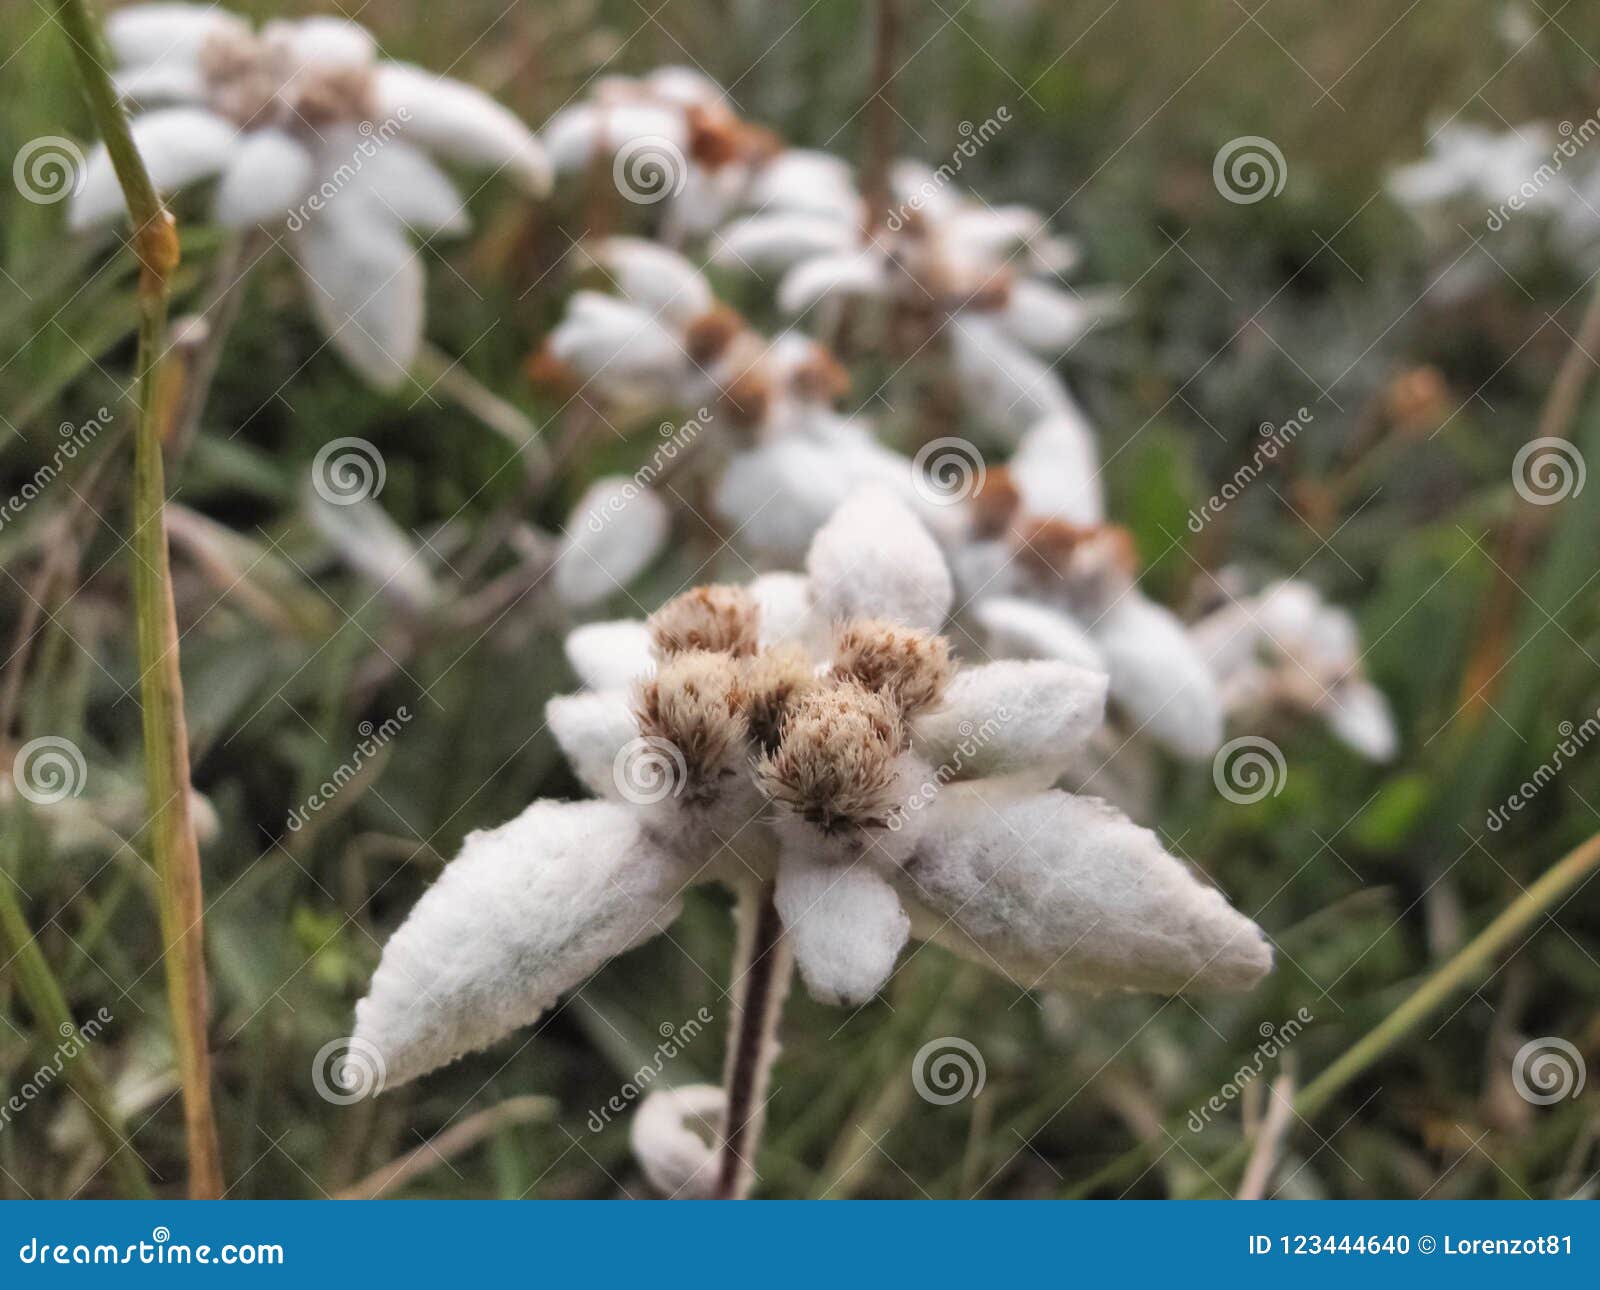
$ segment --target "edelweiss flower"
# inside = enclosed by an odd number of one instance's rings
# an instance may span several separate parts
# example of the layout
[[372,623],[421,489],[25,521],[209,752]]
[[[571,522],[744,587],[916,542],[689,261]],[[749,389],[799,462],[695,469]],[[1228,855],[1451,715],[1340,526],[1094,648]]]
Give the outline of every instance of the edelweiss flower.
[[1066,291],[1047,278],[1068,268],[1076,256],[1068,243],[1049,235],[1042,216],[1023,207],[989,208],[941,182],[938,175],[912,162],[894,168],[892,189],[899,206],[884,225],[857,194],[841,205],[831,191],[823,208],[786,206],[786,189],[768,197],[766,208],[730,224],[714,241],[712,263],[756,271],[785,270],[776,295],[781,310],[798,316],[824,301],[850,296],[878,300],[884,309],[884,336],[895,353],[917,354],[936,338],[948,345],[953,369],[971,411],[1010,434],[1047,417],[1088,426],[1063,382],[1035,353],[1059,354],[1108,313],[1105,303]]
[[[1392,759],[1398,748],[1398,732],[1386,697],[1364,674],[1357,624],[1348,612],[1325,602],[1315,588],[1304,582],[1292,579],[1275,582],[1255,597],[1233,598],[1191,627],[1192,636],[1218,676],[1226,711],[1257,721],[1277,710],[1311,713],[1323,719],[1338,738],[1366,758],[1380,763]],[[1225,570],[1220,582],[1225,586],[1237,578]]]
[[609,959],[664,929],[677,916],[685,887],[708,879],[772,885],[783,936],[813,996],[832,1003],[859,1004],[883,987],[910,935],[933,940],[1030,986],[1177,991],[1249,988],[1271,967],[1271,952],[1260,930],[1161,848],[1158,839],[1099,801],[1043,789],[1101,721],[1105,677],[1068,663],[1035,661],[956,666],[937,630],[951,608],[952,581],[932,539],[890,495],[867,492],[851,500],[815,538],[804,575],[767,574],[746,587],[703,587],[671,601],[646,623],[605,623],[570,636],[568,654],[592,690],[550,702],[549,723],[579,775],[603,800],[579,803],[537,802],[511,823],[475,834],[389,942],[356,1018],[357,1038],[377,1045],[392,1083],[410,1079],[529,1023]]
[[789,332],[771,340],[759,334],[732,308],[718,301],[704,275],[683,256],[644,239],[612,236],[584,247],[583,256],[612,275],[620,296],[580,290],[569,299],[566,317],[550,334],[529,367],[537,381],[577,385],[622,416],[670,408],[709,408],[705,419],[724,418],[736,431],[768,438],[827,411],[848,389],[848,375],[827,349],[801,334]]
[[783,147],[774,134],[739,118],[721,87],[694,69],[668,66],[640,78],[613,76],[601,78],[587,98],[556,113],[541,134],[557,173],[581,172],[601,161],[613,166],[614,180],[627,198],[649,204],[665,202],[667,239],[673,243],[711,231],[742,198],[755,173]]
[[[516,117],[475,88],[407,64],[378,60],[371,34],[349,21],[325,17],[269,22],[256,34],[245,20],[215,7],[175,3],[139,5],[113,12],[106,25],[124,95],[146,109],[132,123],[133,137],[157,187],[166,193],[220,175],[212,210],[218,223],[237,228],[286,224],[318,321],[334,346],[367,378],[384,387],[401,381],[417,353],[423,317],[423,265],[406,232],[460,234],[468,223],[459,193],[418,147],[452,160],[506,170],[529,191],[541,194],[548,187],[548,166],[538,142]],[[124,203],[103,144],[88,159],[69,219],[79,229],[111,221]]]
[[965,509],[965,540],[951,556],[973,631],[991,657],[1054,658],[1102,668],[1109,675],[1110,694],[1132,726],[1182,757],[1203,758],[1215,751],[1223,735],[1223,709],[1217,683],[1177,617],[1144,595],[1136,586],[1137,558],[1130,533],[1106,522],[1092,450],[1073,424],[1047,420],[1027,432],[1007,467],[990,469]]

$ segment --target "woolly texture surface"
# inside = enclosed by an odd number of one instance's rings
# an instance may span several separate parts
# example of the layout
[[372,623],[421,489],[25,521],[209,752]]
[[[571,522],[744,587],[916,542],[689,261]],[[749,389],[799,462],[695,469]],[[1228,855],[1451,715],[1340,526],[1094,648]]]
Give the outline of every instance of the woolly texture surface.
[[653,561],[666,539],[671,521],[665,502],[652,491],[641,489],[624,476],[609,476],[596,481],[582,495],[569,518],[564,541],[553,573],[556,592],[566,604],[577,606],[591,605],[621,591],[627,583]]
[[554,697],[546,704],[546,718],[554,737],[579,779],[598,796],[613,799],[620,797],[617,758],[626,746],[640,739],[641,734],[629,691],[617,689]]
[[592,689],[618,689],[627,687],[631,682],[653,672],[655,664],[651,652],[650,633],[645,623],[635,620],[617,620],[582,625],[567,635],[564,646],[566,657],[585,687]]
[[646,1177],[658,1192],[669,1199],[703,1199],[711,1197],[716,1183],[717,1144],[728,1100],[723,1090],[715,1085],[701,1084],[652,1091],[636,1109],[630,1127],[630,1145]]
[[1198,760],[1211,756],[1223,739],[1223,711],[1216,681],[1179,620],[1166,609],[1131,589],[1119,598],[1092,627],[1093,636],[1103,654],[1110,677],[1111,694],[1139,729],[1180,756]]
[[1061,612],[1019,597],[998,596],[981,600],[972,607],[972,615],[986,635],[989,652],[1002,658],[1053,659],[1101,672],[1108,670],[1104,655],[1093,639],[1072,619]]
[[948,570],[935,541],[891,492],[871,486],[854,493],[815,535],[806,562],[819,612],[828,620],[841,621],[857,618],[882,618],[930,632],[938,632],[953,603],[953,588]]
[[367,997],[357,1005],[355,1039],[372,1043],[382,1055],[388,1086],[401,1084],[534,1021],[564,991],[574,987],[611,958],[664,929],[677,917],[683,869],[643,834],[636,813],[611,803],[537,803],[506,825],[468,835],[461,851],[387,943]]
[[775,899],[803,979],[812,996],[825,1003],[859,1005],[876,994],[887,980],[910,933],[910,921],[893,886],[867,859],[841,864],[786,850],[780,865]]
[[1162,993],[1251,987],[1270,969],[1273,955],[1259,928],[1164,850],[1153,832],[1137,826],[1104,803],[1056,791],[1013,795],[985,785],[948,787],[930,808],[927,832],[905,869],[904,889],[933,916],[920,919],[917,931],[978,962],[1002,966],[1023,987],[1147,990]]
[[950,686],[942,708],[920,718],[914,726],[919,754],[938,767],[944,779],[971,779],[1033,770],[1061,773],[1103,721],[1107,687],[1106,675],[1066,663],[1047,661],[1004,661],[962,668]]

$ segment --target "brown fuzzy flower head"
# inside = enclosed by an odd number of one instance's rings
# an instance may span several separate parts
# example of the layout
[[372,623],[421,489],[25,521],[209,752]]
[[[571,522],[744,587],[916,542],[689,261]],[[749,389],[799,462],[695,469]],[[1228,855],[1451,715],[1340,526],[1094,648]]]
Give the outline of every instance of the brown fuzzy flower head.
[[642,735],[666,740],[682,755],[686,773],[686,796],[691,801],[704,801],[714,794],[722,780],[735,773],[744,759],[749,730],[734,660],[727,654],[693,650],[664,660],[654,677],[640,683],[634,704]]
[[770,754],[777,748],[784,721],[796,699],[820,685],[810,655],[800,646],[791,644],[772,647],[744,660],[741,665],[739,682],[744,701],[751,738],[760,750]]
[[851,388],[850,373],[829,349],[816,345],[806,360],[793,368],[789,377],[789,385],[795,396],[804,401],[818,403],[834,403],[848,395]]
[[939,705],[954,672],[946,639],[885,621],[861,619],[844,623],[835,633],[833,675],[891,699],[902,716],[909,718]]
[[216,111],[245,129],[273,125],[296,134],[314,133],[320,127],[370,120],[373,114],[372,70],[367,66],[305,64],[296,55],[289,36],[269,30],[260,35],[244,32],[214,32],[205,39],[197,57],[208,104]]
[[694,651],[720,652],[739,658],[753,656],[759,648],[759,605],[745,588],[731,585],[708,585],[695,588],[667,602],[649,618],[648,625],[657,657],[663,659]]
[[781,729],[778,748],[758,761],[755,778],[768,797],[830,833],[854,828],[883,826],[896,802],[897,759],[901,749],[901,719],[892,701],[852,682],[837,682],[800,695],[792,704]]
[[724,383],[719,401],[722,410],[734,424],[745,430],[754,429],[765,420],[772,401],[772,383],[763,365],[756,365],[742,371]]

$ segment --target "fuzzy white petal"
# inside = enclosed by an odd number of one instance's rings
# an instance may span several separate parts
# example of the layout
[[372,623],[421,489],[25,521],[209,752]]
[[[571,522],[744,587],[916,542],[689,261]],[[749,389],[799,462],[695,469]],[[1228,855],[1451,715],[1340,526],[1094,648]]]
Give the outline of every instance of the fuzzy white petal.
[[861,218],[861,200],[855,188],[850,166],[838,157],[816,150],[788,149],[763,167],[752,186],[750,205],[757,211],[804,211],[858,226]]
[[1053,779],[1103,722],[1108,677],[1061,661],[1007,661],[961,667],[948,688],[942,707],[916,720],[914,729],[919,755],[939,768],[941,780],[972,779],[1036,770]]
[[838,296],[858,295],[873,296],[882,294],[888,287],[888,271],[882,252],[874,247],[850,253],[818,256],[797,264],[784,275],[777,292],[779,310],[792,315],[800,315],[821,301]]
[[780,436],[734,458],[717,485],[713,506],[745,544],[781,563],[794,564],[801,559],[816,532],[851,494],[868,484],[887,488],[909,505],[914,499],[913,466],[908,459],[882,446],[861,426],[827,416],[807,417],[805,427]]
[[655,559],[666,539],[671,523],[666,505],[654,491],[640,487],[625,476],[608,476],[594,482],[581,497],[569,517],[554,572],[554,586],[562,602],[574,606],[592,605],[618,592]]
[[807,554],[806,566],[818,612],[831,622],[859,618],[883,618],[928,631],[940,630],[953,602],[952,580],[937,544],[909,510],[888,490],[874,485],[855,492],[817,533]]
[[761,271],[786,269],[813,257],[844,255],[856,246],[859,234],[852,223],[828,216],[802,212],[779,212],[752,215],[732,223],[713,240],[711,263],[724,267]]
[[688,377],[690,365],[680,342],[645,310],[634,304],[591,291],[579,291],[569,299],[566,317],[547,337],[550,353],[573,369],[581,379],[635,385],[662,392],[675,388]]
[[411,64],[381,63],[375,75],[376,116],[401,121],[407,137],[447,159],[508,170],[511,177],[536,196],[549,190],[552,170],[541,144],[515,114],[475,87],[437,75]]
[[984,631],[989,655],[1002,658],[1055,659],[1095,671],[1108,671],[1105,658],[1097,644],[1072,618],[1054,609],[1020,597],[996,596],[981,599],[971,609],[972,616]]
[[1398,732],[1386,696],[1368,680],[1352,678],[1335,687],[1318,707],[1336,736],[1364,757],[1377,762],[1390,762],[1398,750]]
[[1182,757],[1200,759],[1210,756],[1222,742],[1223,712],[1216,680],[1179,620],[1166,609],[1131,589],[1109,608],[1090,629],[1109,670],[1111,695],[1140,730]]
[[1024,510],[1031,518],[1055,518],[1081,525],[1098,525],[1105,517],[1098,453],[1093,431],[1086,421],[1065,412],[1037,423],[1024,434],[1008,465],[1011,478],[1019,492]]
[[[218,173],[237,150],[235,126],[223,118],[198,107],[168,107],[145,113],[131,122],[131,135],[157,189],[164,194]],[[78,231],[111,219],[124,210],[124,199],[105,146],[99,145],[89,154],[72,201],[68,224]]]
[[689,261],[674,251],[638,237],[611,237],[597,241],[587,248],[589,256],[611,274],[623,295],[636,304],[669,322],[681,323],[708,311],[715,302],[712,290],[704,275]]
[[643,83],[654,96],[685,107],[711,105],[721,102],[726,96],[720,85],[697,69],[681,65],[672,65],[656,69],[643,78]]
[[647,676],[654,670],[650,633],[645,623],[639,620],[619,620],[586,624],[575,629],[567,635],[564,646],[566,657],[586,688],[596,690],[625,688],[634,680]]
[[887,981],[910,932],[910,921],[892,884],[865,859],[839,865],[787,848],[779,861],[775,903],[803,979],[813,997],[824,1003],[854,1005],[870,1000]]
[[1146,990],[1169,994],[1193,990],[1250,988],[1271,968],[1272,953],[1259,928],[1164,850],[1157,837],[1100,801],[1058,792],[1014,794],[992,785],[948,786],[928,809],[930,817],[922,842],[907,864],[902,886],[916,915],[916,932],[1008,974],[1025,987]]
[[1065,418],[1085,425],[1088,421],[1054,371],[1000,331],[991,320],[964,313],[956,316],[947,328],[954,370],[970,412],[998,431],[1019,433],[1047,418]]
[[580,781],[598,796],[615,800],[622,798],[617,760],[624,748],[640,739],[640,731],[629,690],[619,688],[554,697],[546,704],[546,718],[554,737]]
[[669,1198],[707,1199],[716,1187],[717,1151],[727,1107],[726,1093],[716,1085],[703,1084],[653,1090],[639,1105],[630,1124],[630,1144],[644,1174],[658,1192]]
[[205,94],[205,83],[199,70],[190,60],[168,59],[124,68],[114,73],[113,79],[118,95],[144,109],[162,104],[193,103],[202,100]]
[[360,201],[368,203],[386,222],[402,224],[422,235],[441,233],[458,235],[466,232],[471,224],[461,196],[453,183],[420,150],[394,139],[371,151],[370,156],[360,151],[362,139],[356,131],[347,131],[329,141],[322,151],[325,165],[332,156],[330,170],[353,155],[361,157],[360,168],[350,186],[335,197],[334,202]]
[[344,18],[328,15],[313,15],[302,19],[272,22],[263,27],[263,35],[281,38],[299,61],[327,66],[367,66],[376,56],[376,44],[372,35],[363,27]]
[[311,218],[294,238],[294,251],[307,285],[313,312],[331,343],[362,376],[381,389],[395,388],[405,379],[420,346],[423,320],[423,271],[420,256],[397,226],[358,201],[334,202]]
[[125,7],[112,12],[105,18],[105,32],[108,44],[119,63],[131,65],[149,64],[179,58],[194,61],[204,43],[213,36],[238,38],[252,33],[247,21],[215,5],[176,3],[152,3]]
[[749,583],[747,588],[760,608],[759,632],[762,648],[782,643],[810,643],[818,632],[819,626],[814,609],[809,579],[797,574],[779,572],[760,575]]
[[1046,353],[1058,353],[1070,346],[1089,330],[1105,313],[1102,302],[1076,294],[1037,280],[1025,278],[1014,282],[1005,306],[996,316],[996,321],[1011,339],[1031,349]]
[[643,835],[636,812],[611,803],[536,803],[507,825],[469,834],[460,852],[387,943],[367,996],[356,1007],[355,1041],[372,1044],[381,1055],[387,1086],[399,1085],[535,1021],[559,997],[617,955],[666,928],[680,912],[681,867]]
[[311,182],[313,160],[309,151],[286,132],[269,128],[246,134],[220,180],[215,197],[214,209],[217,222],[231,227],[242,228],[285,221],[306,194]]

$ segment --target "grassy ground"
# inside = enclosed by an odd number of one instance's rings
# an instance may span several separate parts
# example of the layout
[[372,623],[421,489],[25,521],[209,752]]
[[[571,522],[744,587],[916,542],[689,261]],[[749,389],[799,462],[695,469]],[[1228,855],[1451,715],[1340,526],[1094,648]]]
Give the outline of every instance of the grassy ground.
[[[1273,4],[1007,3],[914,6],[898,78],[903,150],[934,162],[1003,104],[1014,118],[968,171],[985,196],[1039,205],[1085,242],[1083,281],[1125,284],[1128,322],[1096,335],[1062,364],[1102,429],[1115,514],[1136,531],[1151,587],[1179,605],[1227,561],[1298,571],[1359,615],[1371,673],[1393,699],[1405,737],[1395,765],[1369,767],[1310,725],[1271,731],[1290,767],[1280,794],[1246,807],[1218,798],[1206,768],[1163,773],[1159,828],[1281,945],[1280,968],[1260,991],[1224,1002],[1034,997],[928,949],[901,968],[885,998],[854,1014],[792,1000],[762,1171],[766,1195],[1184,1195],[1237,1186],[1238,1169],[1218,1169],[1286,1069],[1304,1083],[1338,1059],[1561,855],[1600,828],[1600,769],[1584,749],[1498,831],[1484,821],[1600,704],[1595,569],[1600,487],[1531,514],[1512,489],[1510,462],[1537,422],[1588,296],[1593,266],[1464,222],[1431,247],[1381,191],[1385,168],[1416,156],[1437,121],[1583,120],[1596,109],[1600,16],[1574,5],[1507,35],[1504,5],[1478,0],[1306,10]],[[330,1104],[310,1078],[319,1048],[344,1033],[386,936],[469,830],[502,821],[534,797],[580,795],[541,726],[544,700],[573,684],[559,651],[560,615],[538,594],[485,618],[456,612],[513,563],[506,548],[477,541],[506,520],[555,525],[589,478],[645,460],[655,434],[583,433],[528,385],[521,364],[561,309],[560,255],[585,224],[577,197],[536,209],[497,183],[473,196],[477,236],[429,250],[430,338],[535,423],[556,452],[553,478],[531,482],[515,450],[426,378],[390,397],[370,393],[321,345],[281,251],[256,272],[200,431],[172,481],[198,538],[174,555],[196,782],[217,814],[204,854],[218,1107],[232,1196],[333,1194],[451,1125],[483,1133],[405,1186],[411,1196],[644,1195],[619,1117],[595,1130],[589,1115],[653,1057],[665,1026],[722,1009],[731,935],[722,897],[697,893],[675,932],[615,962],[543,1027],[372,1103]],[[138,834],[139,731],[126,533],[127,440],[117,415],[58,483],[0,530],[0,630],[13,705],[0,747],[62,735],[85,753],[89,790],[71,812],[5,810],[5,868],[75,1016],[112,1015],[93,1050],[130,1108],[137,1153],[162,1188],[180,1187],[183,1163],[152,887]],[[1273,1186],[1284,1195],[1542,1197],[1594,1191],[1600,1118],[1593,1094],[1535,1107],[1512,1089],[1512,1056],[1529,1037],[1561,1036],[1592,1064],[1600,1054],[1600,908],[1589,885],[1536,920],[1483,980],[1457,993],[1289,1135]],[[359,13],[390,51],[492,88],[539,123],[595,74],[693,60],[730,87],[741,109],[799,142],[855,153],[871,45],[860,5],[586,3],[442,6],[375,0]],[[99,406],[122,411],[135,323],[127,258],[64,235],[61,205],[36,205],[0,187],[0,491],[13,494]],[[375,594],[306,515],[304,481],[318,448],[337,434],[371,439],[387,462],[382,507],[423,553],[429,600]],[[33,0],[3,0],[12,49],[0,72],[0,153],[43,135],[89,136],[62,37]],[[115,1194],[84,1110],[57,1085],[0,1126],[0,1195]],[[1315,413],[1291,456],[1196,537],[1184,517],[1249,457],[1257,425]],[[1252,206],[1223,202],[1211,180],[1212,156],[1238,135],[1267,135],[1287,160],[1284,191]],[[921,1102],[907,1075],[924,1042],[954,1034],[985,1054],[984,1093],[948,1107]],[[55,1056],[17,995],[15,961],[0,971],[0,1089],[17,1090]],[[405,708],[405,728],[306,829],[287,830],[285,815],[349,757],[362,731]],[[1195,1131],[1189,1119],[1301,1011],[1312,1018],[1244,1093]],[[706,535],[690,533],[635,591],[644,604],[676,589],[704,558]],[[197,304],[221,238],[190,220],[179,303]],[[674,1081],[716,1079],[722,1039],[715,1025],[672,1061]],[[1424,295],[1430,282],[1465,263],[1485,271],[1448,305]],[[1397,377],[1434,391],[1408,425],[1390,415]],[[904,442],[917,430],[868,385],[859,397]],[[1586,400],[1573,433],[1593,461],[1600,411]]]

